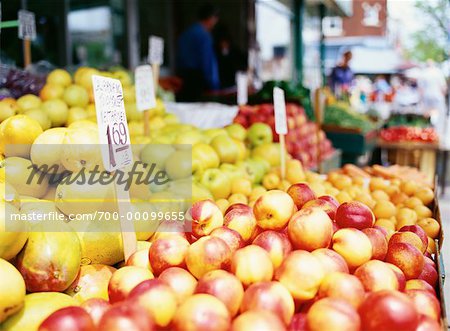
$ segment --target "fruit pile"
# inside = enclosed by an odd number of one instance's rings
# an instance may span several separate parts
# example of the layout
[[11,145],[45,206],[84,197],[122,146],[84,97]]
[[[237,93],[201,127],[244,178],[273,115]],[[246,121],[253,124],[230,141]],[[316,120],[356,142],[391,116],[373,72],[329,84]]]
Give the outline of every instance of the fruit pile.
[[[61,232],[1,233],[0,272],[2,278],[1,293],[7,293],[0,302],[2,327],[9,330],[60,330],[72,324],[75,330],[120,330],[133,328],[137,330],[324,330],[333,328],[339,330],[440,330],[440,305],[435,292],[438,276],[433,256],[440,229],[429,208],[434,199],[433,190],[419,187],[414,182],[388,181],[378,177],[370,178],[368,183],[361,177],[332,172],[325,178],[307,172],[305,182],[294,184],[283,190],[266,190],[260,185],[249,203],[235,203],[225,208],[210,200],[199,200],[188,209],[185,216],[187,222],[165,221],[138,243],[138,250],[125,262],[120,262],[121,247],[119,234]],[[11,209],[20,207],[27,214],[35,209],[12,190],[5,190],[11,194],[1,198],[3,208]],[[338,201],[330,195],[322,195],[323,191],[334,193]]]
[[29,72],[13,68],[4,67],[0,65],[0,90],[6,89],[6,93],[1,92],[0,96],[0,100],[3,99],[2,94],[13,97],[14,98],[18,98],[26,94],[31,94],[38,95],[45,83],[45,76],[43,77],[33,74]]
[[390,142],[412,142],[433,143],[437,143],[439,139],[437,133],[435,129],[431,127],[424,128],[408,126],[397,126],[384,129],[380,132],[380,138],[385,141]]
[[[302,107],[292,103],[287,103],[286,107],[288,130],[286,137],[286,149],[294,158],[300,160],[305,167],[310,168],[317,166],[318,148],[320,148],[320,160],[323,161],[330,157],[334,150],[330,141],[326,138],[325,133],[317,128],[316,124],[308,120]],[[272,129],[274,141],[278,141],[278,136],[275,132],[275,121],[273,104],[268,103],[252,106],[241,106],[239,112],[234,121],[248,128],[252,123],[268,123]]]

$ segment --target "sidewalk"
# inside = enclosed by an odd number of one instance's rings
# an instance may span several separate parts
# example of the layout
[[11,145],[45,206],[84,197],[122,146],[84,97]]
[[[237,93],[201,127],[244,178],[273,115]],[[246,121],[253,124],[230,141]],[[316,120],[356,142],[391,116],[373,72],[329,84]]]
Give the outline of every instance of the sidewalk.
[[442,254],[443,254],[446,277],[444,285],[444,289],[447,312],[447,316],[450,316],[450,187],[446,187],[446,196],[439,198],[439,204],[441,216],[441,220],[443,224],[444,238],[443,245],[441,249]]

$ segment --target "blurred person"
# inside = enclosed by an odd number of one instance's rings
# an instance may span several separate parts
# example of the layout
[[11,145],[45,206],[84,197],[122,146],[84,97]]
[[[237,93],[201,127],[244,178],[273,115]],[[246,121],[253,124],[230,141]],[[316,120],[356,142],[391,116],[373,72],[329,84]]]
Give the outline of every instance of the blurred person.
[[245,56],[233,45],[230,34],[227,28],[223,26],[217,26],[214,36],[216,46],[215,47],[218,62],[218,66],[220,81],[220,86],[222,89],[231,87],[236,85],[235,79],[237,71],[246,71],[247,67],[247,64],[245,60]]
[[348,91],[349,88],[354,78],[354,75],[349,65],[352,58],[352,54],[351,50],[347,50],[343,53],[341,61],[333,68],[329,78],[329,85],[338,98],[342,92]]
[[214,51],[214,47],[211,32],[218,21],[219,9],[209,3],[201,7],[198,13],[198,21],[181,34],[178,41],[177,54],[177,72],[183,82],[181,89],[176,97],[180,101],[197,101],[203,93],[209,90],[217,90],[220,86],[217,59]]
[[417,108],[420,102],[420,95],[415,82],[411,82],[405,77],[399,77],[399,81],[397,86],[393,100],[394,104],[398,110],[407,112]]
[[440,135],[444,134],[446,119],[446,109],[445,96],[447,91],[447,87],[445,77],[441,70],[436,66],[433,60],[428,60],[425,67],[422,71],[422,73],[418,81],[418,84],[422,100],[426,113],[430,115],[432,119],[432,123],[436,126],[437,131]]

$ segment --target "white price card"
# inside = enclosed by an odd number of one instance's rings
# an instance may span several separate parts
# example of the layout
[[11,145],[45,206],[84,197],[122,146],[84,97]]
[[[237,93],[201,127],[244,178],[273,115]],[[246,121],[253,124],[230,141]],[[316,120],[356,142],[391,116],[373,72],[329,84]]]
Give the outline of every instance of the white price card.
[[101,76],[93,75],[92,80],[99,132],[100,143],[102,147],[103,164],[107,171],[113,171],[117,169],[122,168],[132,163],[132,152],[130,144],[130,138],[123,98],[123,93],[122,86],[119,80]]
[[142,112],[150,109],[156,106],[154,83],[153,73],[152,69],[150,65],[143,65],[136,68],[135,73],[135,80],[136,102],[137,110]]
[[277,87],[274,87],[273,94],[274,103],[275,121],[275,129],[277,134],[281,134],[283,135],[287,134],[287,128],[286,111],[285,96],[284,92],[281,88]]
[[19,25],[18,34],[20,39],[27,40],[35,40],[36,38],[36,33],[35,14],[32,12],[24,10],[19,10],[18,15]]
[[157,64],[161,65],[163,62],[164,42],[163,38],[155,36],[150,36],[149,39],[148,61],[151,64]]
[[248,77],[247,73],[243,72],[237,72],[236,75],[237,96],[237,104],[239,105],[243,105],[247,104],[248,100]]

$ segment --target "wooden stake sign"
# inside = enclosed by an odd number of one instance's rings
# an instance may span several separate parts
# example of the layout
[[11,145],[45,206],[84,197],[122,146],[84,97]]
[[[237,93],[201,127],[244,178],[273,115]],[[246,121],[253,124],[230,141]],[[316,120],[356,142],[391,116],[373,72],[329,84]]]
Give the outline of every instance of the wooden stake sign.
[[23,40],[24,62],[24,68],[28,67],[32,63],[31,54],[31,41],[36,39],[36,33],[35,14],[29,11],[24,10],[20,10],[18,13],[19,27],[18,32],[19,38]]
[[317,88],[315,92],[315,99],[314,106],[316,122],[317,127],[316,136],[316,149],[317,169],[319,173],[322,173],[322,167],[321,156],[322,158],[320,147],[320,131],[322,127],[324,111],[325,103],[325,96],[321,88]]
[[[156,105],[155,93],[153,73],[151,65],[143,65],[136,68],[135,73],[135,82],[136,102],[137,110],[145,113],[143,114],[149,115],[149,109],[154,108]],[[144,121],[144,133],[147,137],[150,135],[149,118],[147,117]]]
[[248,101],[248,77],[247,73],[243,72],[237,72],[236,75],[237,96],[237,103],[239,106],[246,105]]
[[[109,172],[121,169],[131,164],[133,160],[133,156],[130,144],[130,139],[125,110],[123,99],[123,92],[120,80],[95,75],[92,76],[94,96],[97,115],[97,120],[99,131],[99,138],[101,146],[104,168]],[[137,243],[133,222],[128,219],[127,215],[131,212],[131,208],[129,192],[123,188],[126,183],[122,184],[115,183],[116,196],[117,198],[120,221],[124,250],[125,261],[136,251]]]
[[286,111],[285,96],[284,92],[280,87],[275,87],[273,91],[274,108],[275,118],[275,130],[279,137],[280,146],[281,168],[281,174],[283,180],[286,174],[286,157],[285,136],[287,133],[287,126]]

